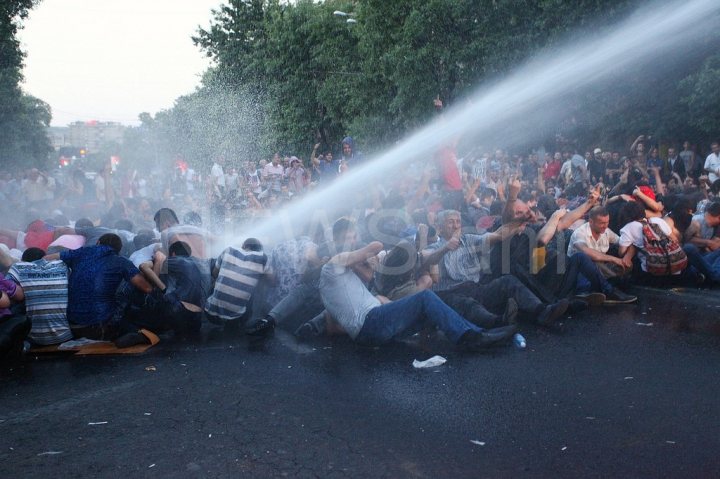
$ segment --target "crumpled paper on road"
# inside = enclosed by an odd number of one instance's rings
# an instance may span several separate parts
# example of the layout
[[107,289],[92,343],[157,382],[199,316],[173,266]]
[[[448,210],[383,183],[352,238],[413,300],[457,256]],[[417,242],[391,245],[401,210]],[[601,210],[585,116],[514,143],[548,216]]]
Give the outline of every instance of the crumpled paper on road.
[[439,366],[443,364],[447,361],[444,357],[437,355],[423,361],[418,361],[416,358],[413,362],[413,366],[416,368],[428,368],[435,367]]

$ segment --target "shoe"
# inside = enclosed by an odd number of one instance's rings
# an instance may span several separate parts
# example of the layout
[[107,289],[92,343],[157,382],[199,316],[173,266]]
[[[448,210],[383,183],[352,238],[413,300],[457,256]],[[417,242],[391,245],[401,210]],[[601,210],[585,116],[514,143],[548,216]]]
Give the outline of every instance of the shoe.
[[596,306],[602,304],[606,301],[606,296],[601,293],[594,292],[594,293],[581,294],[574,296],[573,300],[574,299],[579,299],[587,302],[588,306]]
[[139,332],[135,333],[129,333],[119,338],[115,341],[115,345],[118,349],[122,349],[130,347],[141,344],[151,344],[150,338]]
[[246,334],[250,336],[260,336],[264,337],[272,335],[274,333],[275,325],[275,320],[271,317],[267,317],[262,319],[256,323],[252,326],[246,329]]
[[572,314],[580,312],[586,310],[589,306],[587,301],[580,299],[571,299],[567,308],[566,313]]
[[509,325],[497,328],[485,329],[480,332],[472,330],[467,331],[460,339],[457,343],[460,345],[471,351],[482,349],[510,338],[517,332],[517,325]]
[[503,324],[510,325],[516,325],[516,318],[518,311],[518,307],[517,303],[512,297],[507,300],[506,308],[503,317]]
[[565,298],[553,304],[547,306],[540,314],[538,318],[538,323],[541,325],[548,325],[561,316],[567,311],[569,304],[569,300]]
[[313,338],[319,336],[319,332],[315,329],[312,323],[308,322],[301,325],[294,333],[299,341],[308,341]]
[[695,282],[697,287],[701,287],[704,283],[706,278],[705,279],[705,275],[701,273],[697,273]]
[[607,294],[605,304],[626,304],[635,302],[638,298],[635,296],[629,295],[623,292],[617,288],[614,288],[611,292]]

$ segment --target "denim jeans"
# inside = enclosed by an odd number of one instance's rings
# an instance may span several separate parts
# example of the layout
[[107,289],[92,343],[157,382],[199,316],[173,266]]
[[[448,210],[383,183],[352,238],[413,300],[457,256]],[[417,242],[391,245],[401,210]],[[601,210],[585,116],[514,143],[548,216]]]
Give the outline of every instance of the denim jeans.
[[682,247],[687,256],[689,264],[696,270],[707,278],[715,282],[720,282],[720,262],[717,260],[720,259],[720,254],[717,254],[720,250],[707,254],[703,256],[697,247],[691,244],[688,244]]
[[[578,252],[570,256],[565,258],[565,271],[557,272],[557,266],[555,262],[548,264],[538,272],[537,278],[541,283],[546,285],[557,294],[557,297],[562,298],[570,296],[578,287],[585,292],[591,291],[607,294],[611,292],[613,288],[606,280],[590,257],[585,252]],[[580,274],[583,278],[578,282]]]
[[471,330],[481,333],[482,329],[470,323],[449,307],[432,291],[425,290],[396,301],[374,308],[367,313],[363,327],[356,338],[356,342],[364,344],[381,344],[407,337],[420,331],[430,324],[440,329],[451,342],[456,343],[464,333]]

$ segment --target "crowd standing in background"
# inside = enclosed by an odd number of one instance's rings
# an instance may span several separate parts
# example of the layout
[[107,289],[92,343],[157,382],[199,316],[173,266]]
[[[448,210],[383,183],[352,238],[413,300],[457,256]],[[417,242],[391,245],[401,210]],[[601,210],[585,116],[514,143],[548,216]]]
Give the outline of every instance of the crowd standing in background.
[[252,237],[235,243],[235,231],[252,231],[252,226],[289,208],[306,195],[315,194],[368,161],[348,136],[337,150],[317,144],[310,154],[239,162],[220,154],[204,165],[179,162],[167,171],[140,172],[109,163],[93,173],[73,164],[56,171],[19,170],[0,173],[0,347],[3,352],[25,342],[25,350],[60,343],[73,339],[113,340],[119,348],[149,341],[147,332],[184,338],[198,333],[205,324],[230,334],[244,324],[248,335],[267,338],[276,326],[289,328],[302,340],[325,334],[345,334],[361,344],[384,344],[429,328],[439,330],[458,347],[473,350],[508,339],[524,320],[547,326],[561,316],[601,304],[630,305],[638,298],[625,292],[635,285],[713,287],[720,283],[720,145],[712,142],[711,153],[702,158],[688,142],[658,145],[642,134],[627,148],[577,144],[560,139],[555,145],[511,152],[500,146],[471,146],[459,151],[456,141],[440,146],[434,155],[400,166],[387,165],[381,176],[339,201],[335,197],[325,212],[328,228],[307,229],[310,218],[298,218],[294,234],[267,245]]

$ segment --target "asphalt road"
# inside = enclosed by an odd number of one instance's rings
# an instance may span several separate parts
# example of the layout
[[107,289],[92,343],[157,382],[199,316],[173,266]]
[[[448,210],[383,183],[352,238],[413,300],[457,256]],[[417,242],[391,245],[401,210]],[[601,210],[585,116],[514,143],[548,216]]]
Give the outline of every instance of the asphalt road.
[[[0,478],[108,477],[199,478],[210,477],[388,477],[459,478],[500,477],[720,477],[720,296],[719,292],[643,290],[638,305],[598,307],[559,321],[551,328],[521,325],[529,346],[524,351],[508,344],[482,353],[459,353],[436,339],[365,349],[340,338],[297,344],[290,334],[280,332],[262,348],[250,351],[246,337],[206,337],[200,342],[163,342],[140,356],[33,358],[0,368]],[[437,353],[449,361],[436,369],[413,369],[412,359],[427,359]]]

